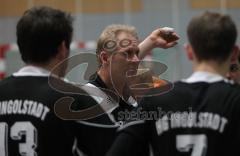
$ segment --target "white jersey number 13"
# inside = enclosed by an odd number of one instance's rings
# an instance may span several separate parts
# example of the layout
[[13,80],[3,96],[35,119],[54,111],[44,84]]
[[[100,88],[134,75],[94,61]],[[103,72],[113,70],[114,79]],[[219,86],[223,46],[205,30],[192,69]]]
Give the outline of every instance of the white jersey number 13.
[[0,156],[8,156],[8,130],[10,130],[10,138],[13,140],[21,140],[24,135],[25,137],[25,143],[19,143],[19,152],[21,156],[37,156],[37,152],[36,154],[35,149],[37,146],[37,131],[35,127],[33,126],[31,122],[15,122],[12,127],[8,128],[8,124],[4,122],[0,122]]

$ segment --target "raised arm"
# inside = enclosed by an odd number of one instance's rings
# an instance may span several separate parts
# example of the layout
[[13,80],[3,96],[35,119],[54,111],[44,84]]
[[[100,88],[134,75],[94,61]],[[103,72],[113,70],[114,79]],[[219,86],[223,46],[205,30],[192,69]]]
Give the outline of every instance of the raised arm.
[[156,48],[163,48],[165,49],[170,48],[177,44],[178,39],[180,38],[178,34],[175,32],[173,28],[165,27],[161,28],[158,28],[156,29],[140,43],[139,46],[140,51],[139,54],[139,58],[142,59],[153,49]]

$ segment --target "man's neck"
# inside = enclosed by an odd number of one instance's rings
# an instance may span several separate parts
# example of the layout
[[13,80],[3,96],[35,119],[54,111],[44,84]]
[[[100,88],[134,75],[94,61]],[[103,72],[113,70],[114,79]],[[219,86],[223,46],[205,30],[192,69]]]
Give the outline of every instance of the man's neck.
[[193,69],[195,72],[198,71],[202,71],[209,72],[215,74],[222,75],[220,76],[226,77],[227,74],[229,70],[229,64],[227,63],[220,64],[212,61],[206,61],[208,62],[195,63]]
[[113,91],[118,93],[120,97],[121,96],[122,96],[124,85],[123,83],[122,85],[122,81],[114,81],[114,83],[112,79],[111,78],[111,74],[110,76],[109,72],[107,72],[104,70],[100,69],[98,72],[98,74],[103,82],[104,82],[107,87]]
[[[44,69],[50,72],[52,72],[50,73],[57,76],[61,76],[60,75],[59,73],[61,72],[57,69],[55,69],[54,68],[55,68],[56,64],[57,63],[52,62],[48,63],[44,63],[42,64],[36,63],[31,63],[26,65],[30,65]],[[53,72],[53,68],[55,70]]]
[[25,65],[28,66],[35,66],[33,67],[41,68],[50,72],[51,70],[52,69],[48,66],[40,64],[34,63],[29,63]]

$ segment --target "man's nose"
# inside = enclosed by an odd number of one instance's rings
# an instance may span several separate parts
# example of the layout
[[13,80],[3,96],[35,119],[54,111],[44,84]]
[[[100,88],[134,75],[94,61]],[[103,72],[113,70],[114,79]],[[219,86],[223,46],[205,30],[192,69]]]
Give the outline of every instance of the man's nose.
[[131,57],[131,61],[134,62],[139,63],[140,60],[137,54],[135,54]]

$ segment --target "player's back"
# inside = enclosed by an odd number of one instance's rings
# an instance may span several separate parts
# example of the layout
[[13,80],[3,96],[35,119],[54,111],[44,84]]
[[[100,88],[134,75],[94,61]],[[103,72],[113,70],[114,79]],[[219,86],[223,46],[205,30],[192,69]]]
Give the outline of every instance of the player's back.
[[54,103],[60,98],[64,96],[64,95],[50,88],[48,82],[48,77],[25,76],[17,77],[12,76],[0,82],[0,156],[15,156],[19,155],[36,156],[48,156],[53,155],[64,156],[72,154],[72,149],[74,138],[74,133],[72,128],[72,122],[68,121],[64,121],[56,117],[54,111]]
[[166,94],[156,97],[152,97],[144,99],[144,106],[146,111],[158,110],[158,119],[154,121],[148,121],[151,130],[150,140],[154,150],[154,154],[163,156],[172,155],[188,155],[186,156],[195,155],[215,156],[220,155],[239,155],[237,145],[240,140],[239,135],[240,125],[238,121],[240,112],[240,96],[239,92],[240,90],[238,86],[227,83],[222,81],[211,83],[203,82],[189,83],[179,82],[175,83],[173,90]]

